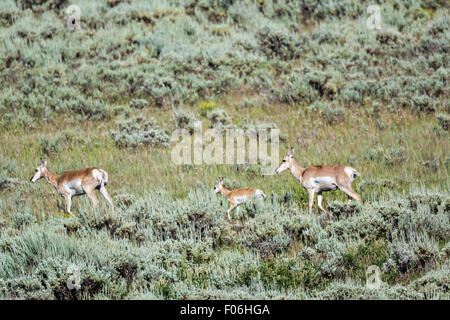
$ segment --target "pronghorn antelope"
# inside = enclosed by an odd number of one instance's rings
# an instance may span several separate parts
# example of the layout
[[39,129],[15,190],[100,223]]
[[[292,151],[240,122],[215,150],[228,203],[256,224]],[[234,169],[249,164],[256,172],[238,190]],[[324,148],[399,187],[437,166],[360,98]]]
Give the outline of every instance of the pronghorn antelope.
[[112,200],[105,186],[108,181],[108,173],[102,169],[94,168],[89,168],[65,172],[58,176],[47,169],[47,160],[41,160],[41,164],[37,167],[34,175],[30,181],[34,183],[38,180],[43,177],[66,199],[67,211],[70,215],[71,211],[71,202],[72,196],[87,194],[92,201],[94,209],[97,205],[98,201],[94,193],[94,189],[99,189],[100,193],[104,196],[114,210]]
[[263,191],[258,189],[250,188],[230,190],[226,189],[223,185],[223,178],[221,177],[218,181],[213,190],[217,193],[219,192],[225,195],[230,203],[230,207],[227,211],[228,219],[231,220],[230,212],[236,207],[239,213],[239,205],[249,200],[254,197],[261,199],[265,198],[266,196]]
[[314,201],[314,194],[318,193],[318,207],[325,212],[325,210],[322,206],[322,192],[339,189],[355,200],[360,202],[360,196],[352,190],[351,184],[356,177],[360,175],[358,171],[352,167],[341,165],[324,165],[312,166],[305,168],[300,167],[293,158],[293,148],[291,148],[283,159],[280,165],[275,171],[278,174],[287,169],[289,169],[295,178],[299,180],[302,186],[308,191],[309,199],[309,214],[311,214]]

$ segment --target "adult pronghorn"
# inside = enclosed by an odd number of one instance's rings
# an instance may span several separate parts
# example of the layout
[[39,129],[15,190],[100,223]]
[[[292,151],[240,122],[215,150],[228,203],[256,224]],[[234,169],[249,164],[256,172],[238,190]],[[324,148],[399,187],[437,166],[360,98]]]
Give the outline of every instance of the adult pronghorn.
[[311,166],[306,168],[300,167],[293,158],[293,148],[287,150],[287,154],[283,159],[280,165],[275,171],[278,174],[289,168],[294,177],[299,180],[302,186],[308,191],[309,199],[309,214],[311,214],[314,200],[314,194],[318,193],[318,206],[322,211],[326,211],[322,206],[322,192],[336,190],[338,188],[349,196],[357,201],[360,201],[360,196],[352,190],[351,184],[356,177],[360,175],[358,171],[350,166],[338,165],[325,165]]
[[263,191],[258,189],[250,188],[230,190],[226,189],[223,185],[223,179],[221,176],[214,188],[214,190],[217,194],[219,192],[226,196],[230,203],[230,207],[227,211],[228,219],[231,220],[230,213],[236,206],[239,213],[239,205],[249,200],[254,197],[261,199],[265,198],[266,196]]
[[41,160],[41,164],[37,167],[34,176],[30,179],[33,183],[43,177],[66,199],[67,208],[67,212],[71,214],[71,202],[72,196],[87,194],[92,201],[94,209],[97,205],[98,201],[94,193],[94,189],[99,189],[100,193],[105,197],[114,210],[112,200],[105,186],[108,181],[108,173],[102,169],[94,168],[89,168],[65,172],[58,176],[47,169],[47,160]]

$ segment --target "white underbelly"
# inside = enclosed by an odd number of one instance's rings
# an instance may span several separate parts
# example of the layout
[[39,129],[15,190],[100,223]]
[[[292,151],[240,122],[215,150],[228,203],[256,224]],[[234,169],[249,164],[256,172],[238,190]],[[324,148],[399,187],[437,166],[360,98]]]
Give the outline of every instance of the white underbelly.
[[336,182],[334,178],[325,176],[326,177],[321,177],[311,178],[309,182],[310,187],[316,191],[316,192],[329,191],[336,190],[337,188]]
[[68,182],[64,183],[64,190],[73,196],[76,195],[80,195],[85,193],[81,183],[81,179],[75,179],[75,180]]
[[247,196],[238,196],[234,198],[234,201],[238,204],[239,204],[243,203],[247,201]]

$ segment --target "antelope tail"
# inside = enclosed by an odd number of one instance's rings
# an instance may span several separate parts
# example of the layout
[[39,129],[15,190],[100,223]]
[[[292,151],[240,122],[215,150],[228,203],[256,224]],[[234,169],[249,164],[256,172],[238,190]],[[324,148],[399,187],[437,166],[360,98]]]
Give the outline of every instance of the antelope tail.
[[102,174],[101,185],[106,185],[108,182],[108,174],[105,170],[99,169],[98,169]]

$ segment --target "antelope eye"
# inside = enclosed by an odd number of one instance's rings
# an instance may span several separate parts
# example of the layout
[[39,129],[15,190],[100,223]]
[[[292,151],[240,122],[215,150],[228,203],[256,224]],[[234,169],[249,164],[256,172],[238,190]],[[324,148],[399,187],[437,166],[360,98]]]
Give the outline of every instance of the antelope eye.
[[284,160],[283,158],[282,162],[286,162],[285,158]]

